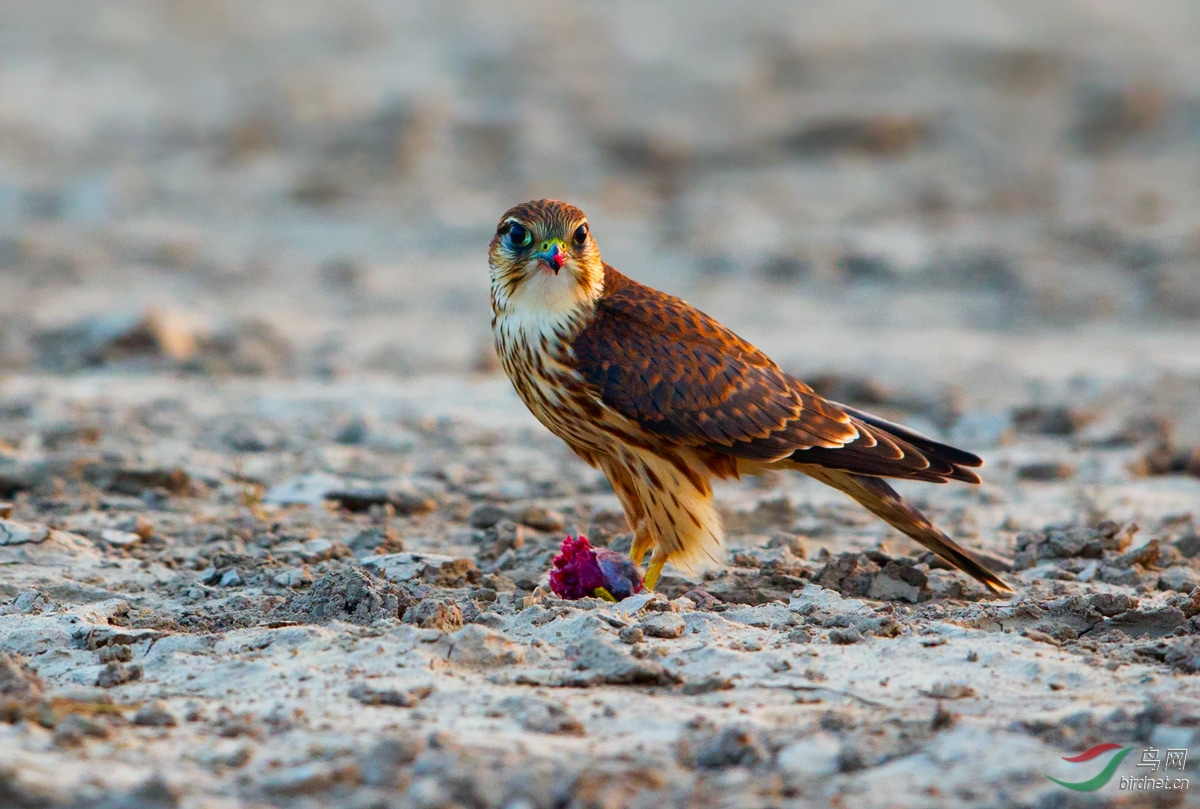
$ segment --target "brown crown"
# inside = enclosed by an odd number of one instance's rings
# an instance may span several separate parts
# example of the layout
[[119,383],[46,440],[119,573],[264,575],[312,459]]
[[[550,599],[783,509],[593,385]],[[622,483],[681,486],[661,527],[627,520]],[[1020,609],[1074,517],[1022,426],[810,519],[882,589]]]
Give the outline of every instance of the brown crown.
[[550,199],[541,199],[527,202],[512,207],[501,217],[500,222],[513,218],[527,224],[538,223],[544,226],[547,231],[556,232],[563,232],[582,219],[586,219],[586,215],[578,208],[568,203]]

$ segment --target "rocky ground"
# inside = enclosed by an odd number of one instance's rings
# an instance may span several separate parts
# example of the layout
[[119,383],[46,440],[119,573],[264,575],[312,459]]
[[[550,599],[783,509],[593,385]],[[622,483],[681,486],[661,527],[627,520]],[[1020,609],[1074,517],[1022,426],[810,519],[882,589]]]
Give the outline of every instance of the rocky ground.
[[[1110,432],[1083,425],[1096,415],[1080,408],[1027,407],[1009,414],[983,487],[912,487],[937,519],[968,544],[1011,559],[1014,598],[991,600],[971,579],[939,567],[839,495],[788,477],[725,486],[720,497],[731,536],[730,565],[694,582],[668,574],[660,592],[613,603],[559,601],[543,586],[551,557],[567,531],[621,548],[629,541],[615,498],[600,479],[533,424],[494,376],[468,382],[391,384],[225,381],[116,375],[74,379],[17,378],[0,398],[0,434],[14,443],[0,455],[0,565],[0,695],[1,793],[17,806],[332,805],[466,806],[779,805],[795,800],[915,805],[1061,805],[1065,793],[1042,774],[1072,775],[1057,758],[1115,738],[1125,745],[1187,747],[1194,738],[1200,700],[1200,539],[1196,518],[1196,450],[1164,449],[1164,422],[1133,418]],[[434,416],[439,399],[498,403],[477,421]],[[1122,794],[1135,805],[1162,806],[1184,794]]]
[[[620,3],[564,11],[562,4],[261,2],[250,12],[213,2],[10,3],[0,51],[0,807],[392,807],[1165,806],[1197,804],[1197,789],[1066,791],[1045,776],[1082,781],[1099,769],[1060,760],[1106,741],[1134,748],[1117,773],[1136,777],[1142,748],[1190,748],[1200,726],[1200,243],[1198,12],[1189,1],[1136,4]],[[963,544],[987,554],[1017,592],[996,600],[831,490],[786,474],[722,485],[716,494],[729,534],[728,565],[692,580],[668,569],[659,590],[618,603],[559,600],[545,590],[550,561],[568,532],[623,551],[630,539],[611,489],[523,411],[490,352],[484,249],[496,219],[512,203],[545,194],[583,205],[606,258],[628,274],[689,298],[831,397],[896,419],[985,456],[983,486],[900,486]]]

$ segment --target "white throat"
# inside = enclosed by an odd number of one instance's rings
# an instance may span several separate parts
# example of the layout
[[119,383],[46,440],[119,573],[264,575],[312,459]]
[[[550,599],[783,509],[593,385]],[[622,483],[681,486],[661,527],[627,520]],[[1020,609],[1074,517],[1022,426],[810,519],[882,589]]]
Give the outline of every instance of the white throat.
[[509,287],[497,278],[496,270],[492,270],[492,298],[495,309],[494,324],[498,336],[517,337],[521,342],[539,344],[543,338],[565,335],[588,311],[594,299],[588,288],[579,282],[575,270],[569,266],[556,274],[531,266],[524,280],[514,287]]

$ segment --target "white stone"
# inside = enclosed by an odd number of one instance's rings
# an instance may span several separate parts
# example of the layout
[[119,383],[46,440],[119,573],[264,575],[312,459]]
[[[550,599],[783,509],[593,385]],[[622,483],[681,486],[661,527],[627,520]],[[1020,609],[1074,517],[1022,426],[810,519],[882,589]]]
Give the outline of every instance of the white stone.
[[141,541],[141,537],[134,533],[110,529],[106,529],[101,532],[101,539],[107,544],[120,547],[125,547],[133,545]]
[[612,607],[613,610],[627,617],[634,616],[645,608],[647,604],[659,597],[656,592],[643,591],[643,592],[624,599]]
[[38,525],[31,525],[5,519],[0,519],[0,545],[7,545],[34,544],[44,542],[49,535],[50,531],[46,526]]
[[320,505],[328,493],[340,489],[346,488],[346,482],[339,478],[325,473],[315,472],[298,477],[271,487],[263,497],[263,503],[278,505]]
[[451,645],[449,658],[452,662],[464,665],[489,667],[522,663],[525,658],[524,649],[501,633],[478,624],[470,624],[447,637]]
[[408,552],[371,556],[362,560],[364,566],[375,570],[390,580],[398,582],[408,581],[420,577],[428,566],[437,567],[444,563],[455,561],[456,557],[443,555]]
[[285,587],[295,587],[306,583],[310,583],[313,579],[312,575],[305,568],[289,568],[274,575],[273,580],[275,584]]
[[835,591],[813,584],[808,584],[798,593],[794,593],[789,601],[788,609],[792,611],[798,611],[810,606],[830,609],[838,613],[854,614],[859,613],[873,613],[872,608],[860,599],[846,598]]
[[777,755],[777,766],[786,776],[799,777],[820,777],[835,774],[838,770],[838,759],[841,747],[836,737],[829,733],[817,733],[781,749]]

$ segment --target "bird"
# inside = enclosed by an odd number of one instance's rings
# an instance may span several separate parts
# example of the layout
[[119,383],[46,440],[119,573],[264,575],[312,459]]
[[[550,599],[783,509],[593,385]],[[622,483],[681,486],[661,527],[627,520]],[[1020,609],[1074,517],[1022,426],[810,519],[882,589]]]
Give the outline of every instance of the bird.
[[590,466],[599,469],[611,484],[633,533],[630,558],[639,565],[650,552],[644,584],[653,590],[666,563],[693,574],[721,564],[724,534],[713,498],[713,481],[780,470],[796,470],[845,493],[875,515],[1000,595],[1013,589],[897,493],[885,479],[978,483],[981,458],[869,413],[819,396],[809,385],[787,373],[761,351],[685,301],[631,279],[604,262],[585,213],[574,205],[549,198],[520,203],[502,214],[489,246],[492,328],[497,355],[518,396],[538,420]]

